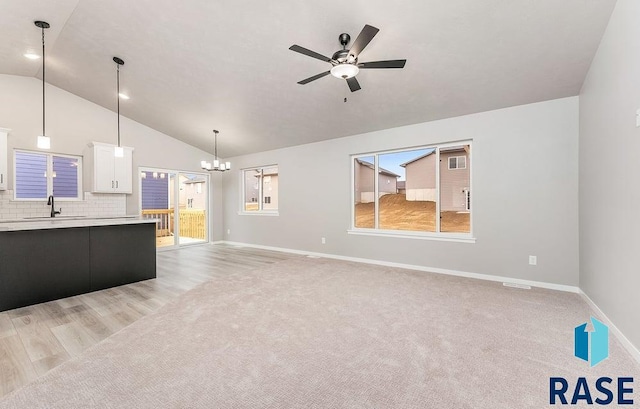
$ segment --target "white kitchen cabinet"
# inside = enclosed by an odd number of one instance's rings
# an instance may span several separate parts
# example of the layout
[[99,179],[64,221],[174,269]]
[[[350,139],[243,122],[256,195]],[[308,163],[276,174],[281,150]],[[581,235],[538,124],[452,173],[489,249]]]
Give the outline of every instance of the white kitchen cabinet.
[[123,147],[124,151],[124,157],[115,157],[114,153],[116,146],[96,142],[89,144],[84,156],[85,164],[85,183],[89,183],[90,191],[96,193],[132,193],[132,156],[133,148]]
[[4,128],[0,128],[0,191],[7,189],[8,183],[8,173],[7,175],[8,167],[8,158],[7,137],[10,130]]

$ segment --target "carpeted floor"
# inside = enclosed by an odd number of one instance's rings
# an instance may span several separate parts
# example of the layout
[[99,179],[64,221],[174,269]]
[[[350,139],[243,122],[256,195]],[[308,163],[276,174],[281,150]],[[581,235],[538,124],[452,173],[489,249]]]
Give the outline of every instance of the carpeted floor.
[[191,290],[153,314],[143,318],[42,377],[0,401],[0,408],[419,408],[547,408],[550,376],[562,376],[574,383],[578,377],[625,376],[640,377],[640,368],[611,334],[611,357],[594,368],[573,357],[573,327],[589,320],[592,311],[577,295],[540,289],[526,290],[507,288],[498,283],[325,259],[302,258],[284,261],[265,268],[215,279]]

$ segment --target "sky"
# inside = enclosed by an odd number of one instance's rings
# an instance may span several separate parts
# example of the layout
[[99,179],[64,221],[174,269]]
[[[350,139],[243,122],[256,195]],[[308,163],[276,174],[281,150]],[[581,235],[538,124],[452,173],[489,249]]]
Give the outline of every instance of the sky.
[[[395,153],[383,154],[379,156],[379,166],[401,176],[398,180],[405,180],[405,169],[399,165],[421,156],[433,150],[434,149],[417,149],[419,150],[405,151]],[[373,163],[373,156],[370,157],[360,158]]]

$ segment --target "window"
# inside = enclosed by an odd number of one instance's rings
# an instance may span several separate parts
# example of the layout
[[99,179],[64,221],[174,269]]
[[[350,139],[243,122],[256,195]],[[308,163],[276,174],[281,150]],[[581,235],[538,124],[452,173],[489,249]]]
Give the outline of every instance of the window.
[[14,195],[16,200],[46,200],[49,195],[53,195],[58,199],[81,200],[81,165],[82,161],[80,157],[67,155],[49,154],[15,150],[14,155]]
[[243,200],[242,212],[250,213],[277,213],[278,207],[278,166],[269,166],[247,169],[242,170],[242,184]]
[[[460,144],[446,144],[352,156],[352,184],[353,200],[351,233],[374,233],[419,236],[457,236],[463,239],[470,238],[471,228],[471,173],[469,168],[471,149],[470,141]],[[456,172],[448,171],[456,168]]]
[[453,157],[449,157],[449,168],[450,170],[457,169],[466,169],[466,157],[464,156],[457,156]]

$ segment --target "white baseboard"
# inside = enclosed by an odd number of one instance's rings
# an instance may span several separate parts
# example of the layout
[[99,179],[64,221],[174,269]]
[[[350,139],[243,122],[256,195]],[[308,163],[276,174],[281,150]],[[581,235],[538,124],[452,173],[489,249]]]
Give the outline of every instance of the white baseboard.
[[500,276],[490,275],[461,271],[439,268],[392,262],[378,260],[344,256],[325,253],[312,252],[292,249],[228,241],[223,241],[225,244],[283,252],[302,255],[308,255],[355,262],[386,266],[455,276],[491,281],[511,283],[574,293],[579,293],[579,287],[558,284],[526,280]]
[[621,343],[625,349],[629,352],[636,361],[640,363],[640,352],[631,342],[615,325],[608,317],[586,293],[580,289],[579,294],[583,299],[591,308],[597,312],[604,322],[611,330]]

